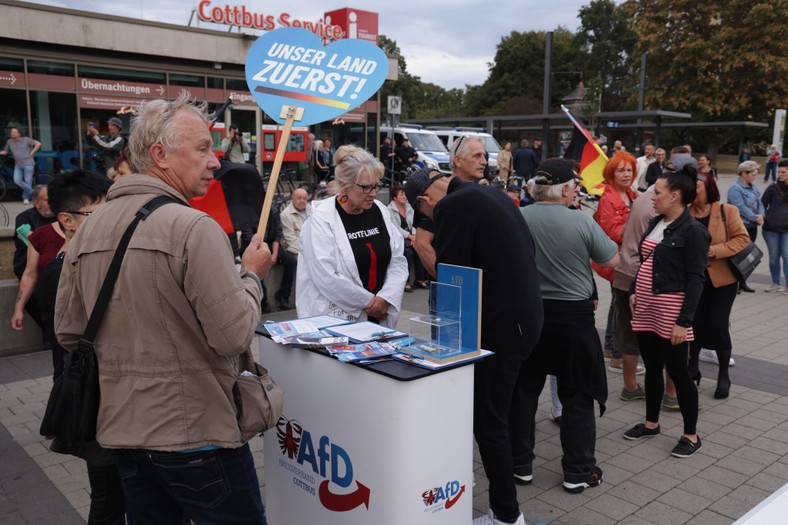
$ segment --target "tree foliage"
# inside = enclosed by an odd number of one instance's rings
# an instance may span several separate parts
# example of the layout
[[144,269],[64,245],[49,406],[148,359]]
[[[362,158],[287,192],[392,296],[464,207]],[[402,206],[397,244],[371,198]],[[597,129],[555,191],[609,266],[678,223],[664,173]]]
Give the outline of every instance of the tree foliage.
[[579,10],[580,27],[576,37],[577,44],[587,52],[587,59],[584,64],[586,83],[594,83],[600,89],[601,111],[616,111],[635,108],[637,97],[637,79],[636,72],[638,68],[637,57],[632,56],[637,38],[631,27],[627,12],[611,0],[593,0]]
[[[641,54],[647,54],[646,108],[692,113],[694,121],[729,120],[772,121],[774,108],[784,107],[788,98],[788,41],[784,36],[784,18],[788,8],[788,0],[636,0],[590,0],[577,14],[581,24],[576,35],[561,26],[554,33],[553,44],[552,109],[583,80],[589,89],[586,106],[590,113],[600,110],[627,110],[636,108]],[[514,32],[500,38],[484,84],[458,89],[446,90],[410,74],[395,41],[381,35],[380,44],[386,53],[399,55],[399,81],[385,81],[381,96],[398,95],[403,97],[403,119],[541,113],[544,69],[545,31]],[[713,149],[738,136],[730,130],[691,131],[683,129],[678,140],[692,140]]]
[[[493,62],[489,64],[489,77],[481,86],[468,87],[465,107],[470,115],[489,115],[513,113],[541,113],[544,81],[546,32],[540,31],[518,32],[513,31],[498,44]],[[562,97],[575,88],[582,77],[582,67],[585,55],[576,42],[573,34],[563,27],[559,27],[553,34],[553,66],[552,88],[553,98],[550,105],[556,105]]]
[[689,0],[628,0],[622,5],[632,18],[632,26],[637,35],[636,53],[645,53],[649,56],[647,102],[650,108],[691,112],[696,120],[750,120],[768,121],[775,108],[783,106],[788,98],[788,41],[785,37],[783,20],[788,9],[788,0],[731,0],[708,2]]

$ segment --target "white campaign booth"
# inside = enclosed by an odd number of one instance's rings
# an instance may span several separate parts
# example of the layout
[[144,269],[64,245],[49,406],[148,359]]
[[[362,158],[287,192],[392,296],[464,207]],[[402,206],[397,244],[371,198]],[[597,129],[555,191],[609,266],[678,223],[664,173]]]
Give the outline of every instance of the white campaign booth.
[[285,393],[284,413],[277,426],[264,434],[266,514],[271,525],[429,524],[433,525],[466,524],[472,521],[473,451],[472,419],[474,366],[466,364],[436,373],[401,362],[389,361],[361,367],[341,362],[318,351],[282,346],[260,335],[260,360]]
[[788,508],[788,484],[786,484],[771,495],[735,522],[733,525],[775,525],[787,522]]

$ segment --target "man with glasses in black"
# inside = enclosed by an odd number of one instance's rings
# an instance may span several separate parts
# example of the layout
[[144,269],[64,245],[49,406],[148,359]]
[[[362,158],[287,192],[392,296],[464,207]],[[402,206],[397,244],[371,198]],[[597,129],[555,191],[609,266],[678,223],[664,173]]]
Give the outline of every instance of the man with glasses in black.
[[[474,433],[489,484],[490,511],[473,522],[484,524],[525,523],[519,507],[515,483],[511,436],[520,435],[525,410],[521,403],[524,374],[523,366],[540,334],[543,316],[541,297],[537,275],[533,240],[525,220],[507,196],[496,188],[464,182],[456,170],[452,178],[425,168],[412,174],[405,188],[411,205],[434,220],[437,262],[483,269],[482,300],[481,346],[496,353],[475,365],[474,400]],[[463,160],[454,159],[454,166],[476,173],[472,166],[484,168],[484,159],[471,162],[466,156]],[[464,144],[458,144],[456,150],[462,154]],[[476,141],[465,139],[472,148]]]

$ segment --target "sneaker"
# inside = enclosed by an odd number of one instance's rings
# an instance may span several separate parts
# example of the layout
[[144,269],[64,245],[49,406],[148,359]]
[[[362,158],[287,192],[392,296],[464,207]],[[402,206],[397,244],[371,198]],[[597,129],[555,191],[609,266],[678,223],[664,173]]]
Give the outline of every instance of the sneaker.
[[638,440],[645,437],[653,437],[659,435],[661,431],[659,424],[656,428],[652,429],[647,428],[643,423],[637,425],[623,434],[623,438],[630,440]]
[[665,394],[662,401],[662,408],[667,410],[674,411],[680,410],[680,405],[679,407],[678,399],[669,396]]
[[24,199],[23,202],[24,205],[28,205],[30,204],[30,200],[28,199]]
[[532,466],[526,466],[528,467],[515,468],[514,476],[516,484],[524,486],[529,484],[533,481]]
[[766,293],[776,293],[783,292],[786,290],[778,283],[773,283],[766,289],[765,290]]
[[584,481],[577,483],[572,483],[565,481],[563,482],[563,486],[566,491],[574,494],[583,492],[586,488],[595,487],[602,483],[603,479],[603,471],[597,466],[592,467],[592,468],[588,478]]
[[[621,359],[611,359],[609,363],[608,370],[612,372],[623,373],[623,363]],[[645,367],[639,363],[636,368],[636,375],[641,375],[645,373]]]
[[696,443],[692,443],[689,439],[685,437],[681,437],[678,443],[674,448],[671,453],[675,457],[681,458],[685,458],[689,457],[693,455],[700,449],[702,445],[701,440],[698,435]]
[[[472,525],[506,525],[510,522],[506,522],[496,519],[491,509],[488,509],[487,513],[473,520]],[[524,516],[521,512],[516,521],[510,525],[526,525]]]
[[642,386],[638,385],[635,391],[631,392],[626,389],[627,388],[622,388],[620,396],[620,400],[625,401],[633,401],[645,399],[645,393]]
[[[719,365],[717,354],[714,350],[702,348],[699,354],[699,360],[705,362],[712,363],[716,365]],[[735,360],[731,357],[729,360],[729,367],[733,367],[735,364]]]

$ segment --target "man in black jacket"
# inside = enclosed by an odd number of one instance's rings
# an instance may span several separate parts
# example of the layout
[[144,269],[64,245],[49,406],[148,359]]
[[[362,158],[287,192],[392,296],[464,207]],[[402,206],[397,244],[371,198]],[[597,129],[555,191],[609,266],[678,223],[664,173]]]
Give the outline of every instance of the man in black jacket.
[[448,178],[436,171],[421,169],[412,174],[405,190],[412,206],[434,220],[437,262],[483,269],[481,346],[496,353],[475,365],[474,394],[474,433],[488,480],[491,512],[487,524],[525,523],[517,501],[510,435],[519,435],[526,414],[521,406],[524,374],[523,365],[540,335],[543,313],[535,260],[534,243],[525,220],[506,195],[495,188],[464,182],[456,176]]
[[513,157],[513,163],[516,175],[520,177],[525,182],[533,176],[533,172],[538,163],[538,160],[533,149],[528,147],[529,144],[527,139],[523,139],[520,145]]

